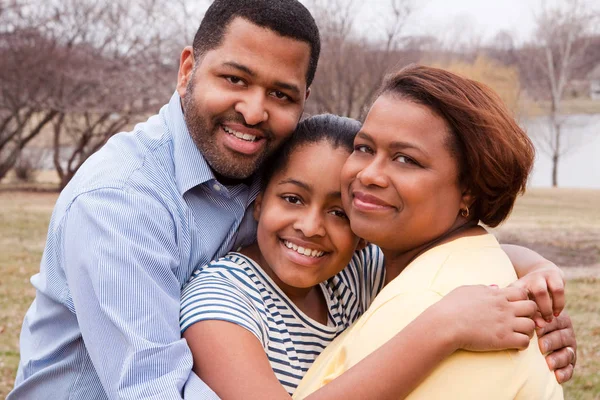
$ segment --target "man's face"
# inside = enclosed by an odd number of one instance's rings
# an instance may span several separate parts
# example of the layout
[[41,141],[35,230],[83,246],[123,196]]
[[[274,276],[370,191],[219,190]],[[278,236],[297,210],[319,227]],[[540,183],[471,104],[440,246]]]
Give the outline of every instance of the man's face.
[[241,18],[236,18],[230,23],[220,46],[207,52],[200,60],[194,60],[191,47],[182,52],[177,90],[182,98],[186,124],[195,143],[212,169],[219,177],[233,179],[245,179],[256,171],[267,156],[277,149],[294,130],[301,116],[308,93],[306,78],[310,57],[310,47],[308,43],[280,36],[272,31],[253,24]]

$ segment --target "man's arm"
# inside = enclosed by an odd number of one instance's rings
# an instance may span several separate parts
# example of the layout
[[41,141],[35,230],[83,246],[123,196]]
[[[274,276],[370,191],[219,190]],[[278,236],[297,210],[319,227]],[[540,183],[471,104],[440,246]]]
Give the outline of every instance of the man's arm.
[[192,360],[190,352],[184,340],[180,339],[179,323],[180,285],[174,271],[179,265],[179,254],[176,242],[176,229],[170,214],[162,204],[148,195],[133,194],[115,189],[102,189],[79,196],[71,206],[64,222],[62,242],[66,274],[75,310],[85,344],[108,398],[181,399],[184,384],[190,375]]

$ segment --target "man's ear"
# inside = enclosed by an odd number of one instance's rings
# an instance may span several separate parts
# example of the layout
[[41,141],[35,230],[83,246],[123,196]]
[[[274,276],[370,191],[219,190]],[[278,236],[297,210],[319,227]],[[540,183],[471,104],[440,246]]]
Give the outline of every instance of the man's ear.
[[364,249],[368,244],[369,243],[365,240],[361,238],[360,237],[358,243],[356,247],[356,251],[359,251]]
[[180,97],[183,98],[186,92],[186,90],[189,80],[193,78],[193,73],[195,62],[194,58],[193,49],[191,46],[186,46],[183,50],[180,57],[180,62],[177,81],[177,91]]
[[308,100],[309,96],[310,96],[311,90],[310,88],[307,88],[305,96],[305,101]]
[[262,204],[263,197],[263,193],[261,192],[260,192],[254,201],[253,215],[256,221],[258,221],[260,217]]

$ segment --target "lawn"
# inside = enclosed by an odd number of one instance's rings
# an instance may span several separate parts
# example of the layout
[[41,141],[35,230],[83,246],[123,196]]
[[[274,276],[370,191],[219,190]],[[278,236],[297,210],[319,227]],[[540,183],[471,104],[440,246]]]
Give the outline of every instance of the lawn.
[[[507,223],[494,231],[503,242],[526,244],[563,266],[568,275],[568,308],[576,328],[579,346],[576,375],[565,387],[566,399],[600,399],[600,206],[600,190],[565,190],[537,189],[529,191],[527,195],[518,201],[513,214]],[[0,192],[0,265],[2,276],[0,284],[0,398],[4,398],[13,384],[18,362],[18,337],[23,316],[35,294],[29,280],[31,276],[38,271],[50,215],[57,196],[51,193]]]

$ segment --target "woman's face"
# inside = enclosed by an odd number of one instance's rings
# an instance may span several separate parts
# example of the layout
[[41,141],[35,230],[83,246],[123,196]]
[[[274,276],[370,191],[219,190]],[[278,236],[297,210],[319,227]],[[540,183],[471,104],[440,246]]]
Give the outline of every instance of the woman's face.
[[350,219],[352,230],[360,237],[381,247],[385,250],[400,252],[410,251],[439,237],[456,224],[460,209],[465,207],[468,196],[464,196],[458,182],[458,166],[447,145],[450,133],[444,120],[425,106],[397,98],[389,94],[378,98],[371,109],[361,130],[355,140],[354,150],[342,169],[342,192],[343,202]]
[[357,246],[359,240],[351,230],[349,221],[342,205],[340,190],[340,175],[342,167],[348,156],[347,149],[335,148],[325,141],[314,144],[308,144],[296,149],[291,153],[285,169],[275,174],[271,179],[266,189],[257,199],[255,205],[255,216],[258,220],[257,239],[262,255],[265,269],[280,287],[309,288],[333,276],[348,264]]

